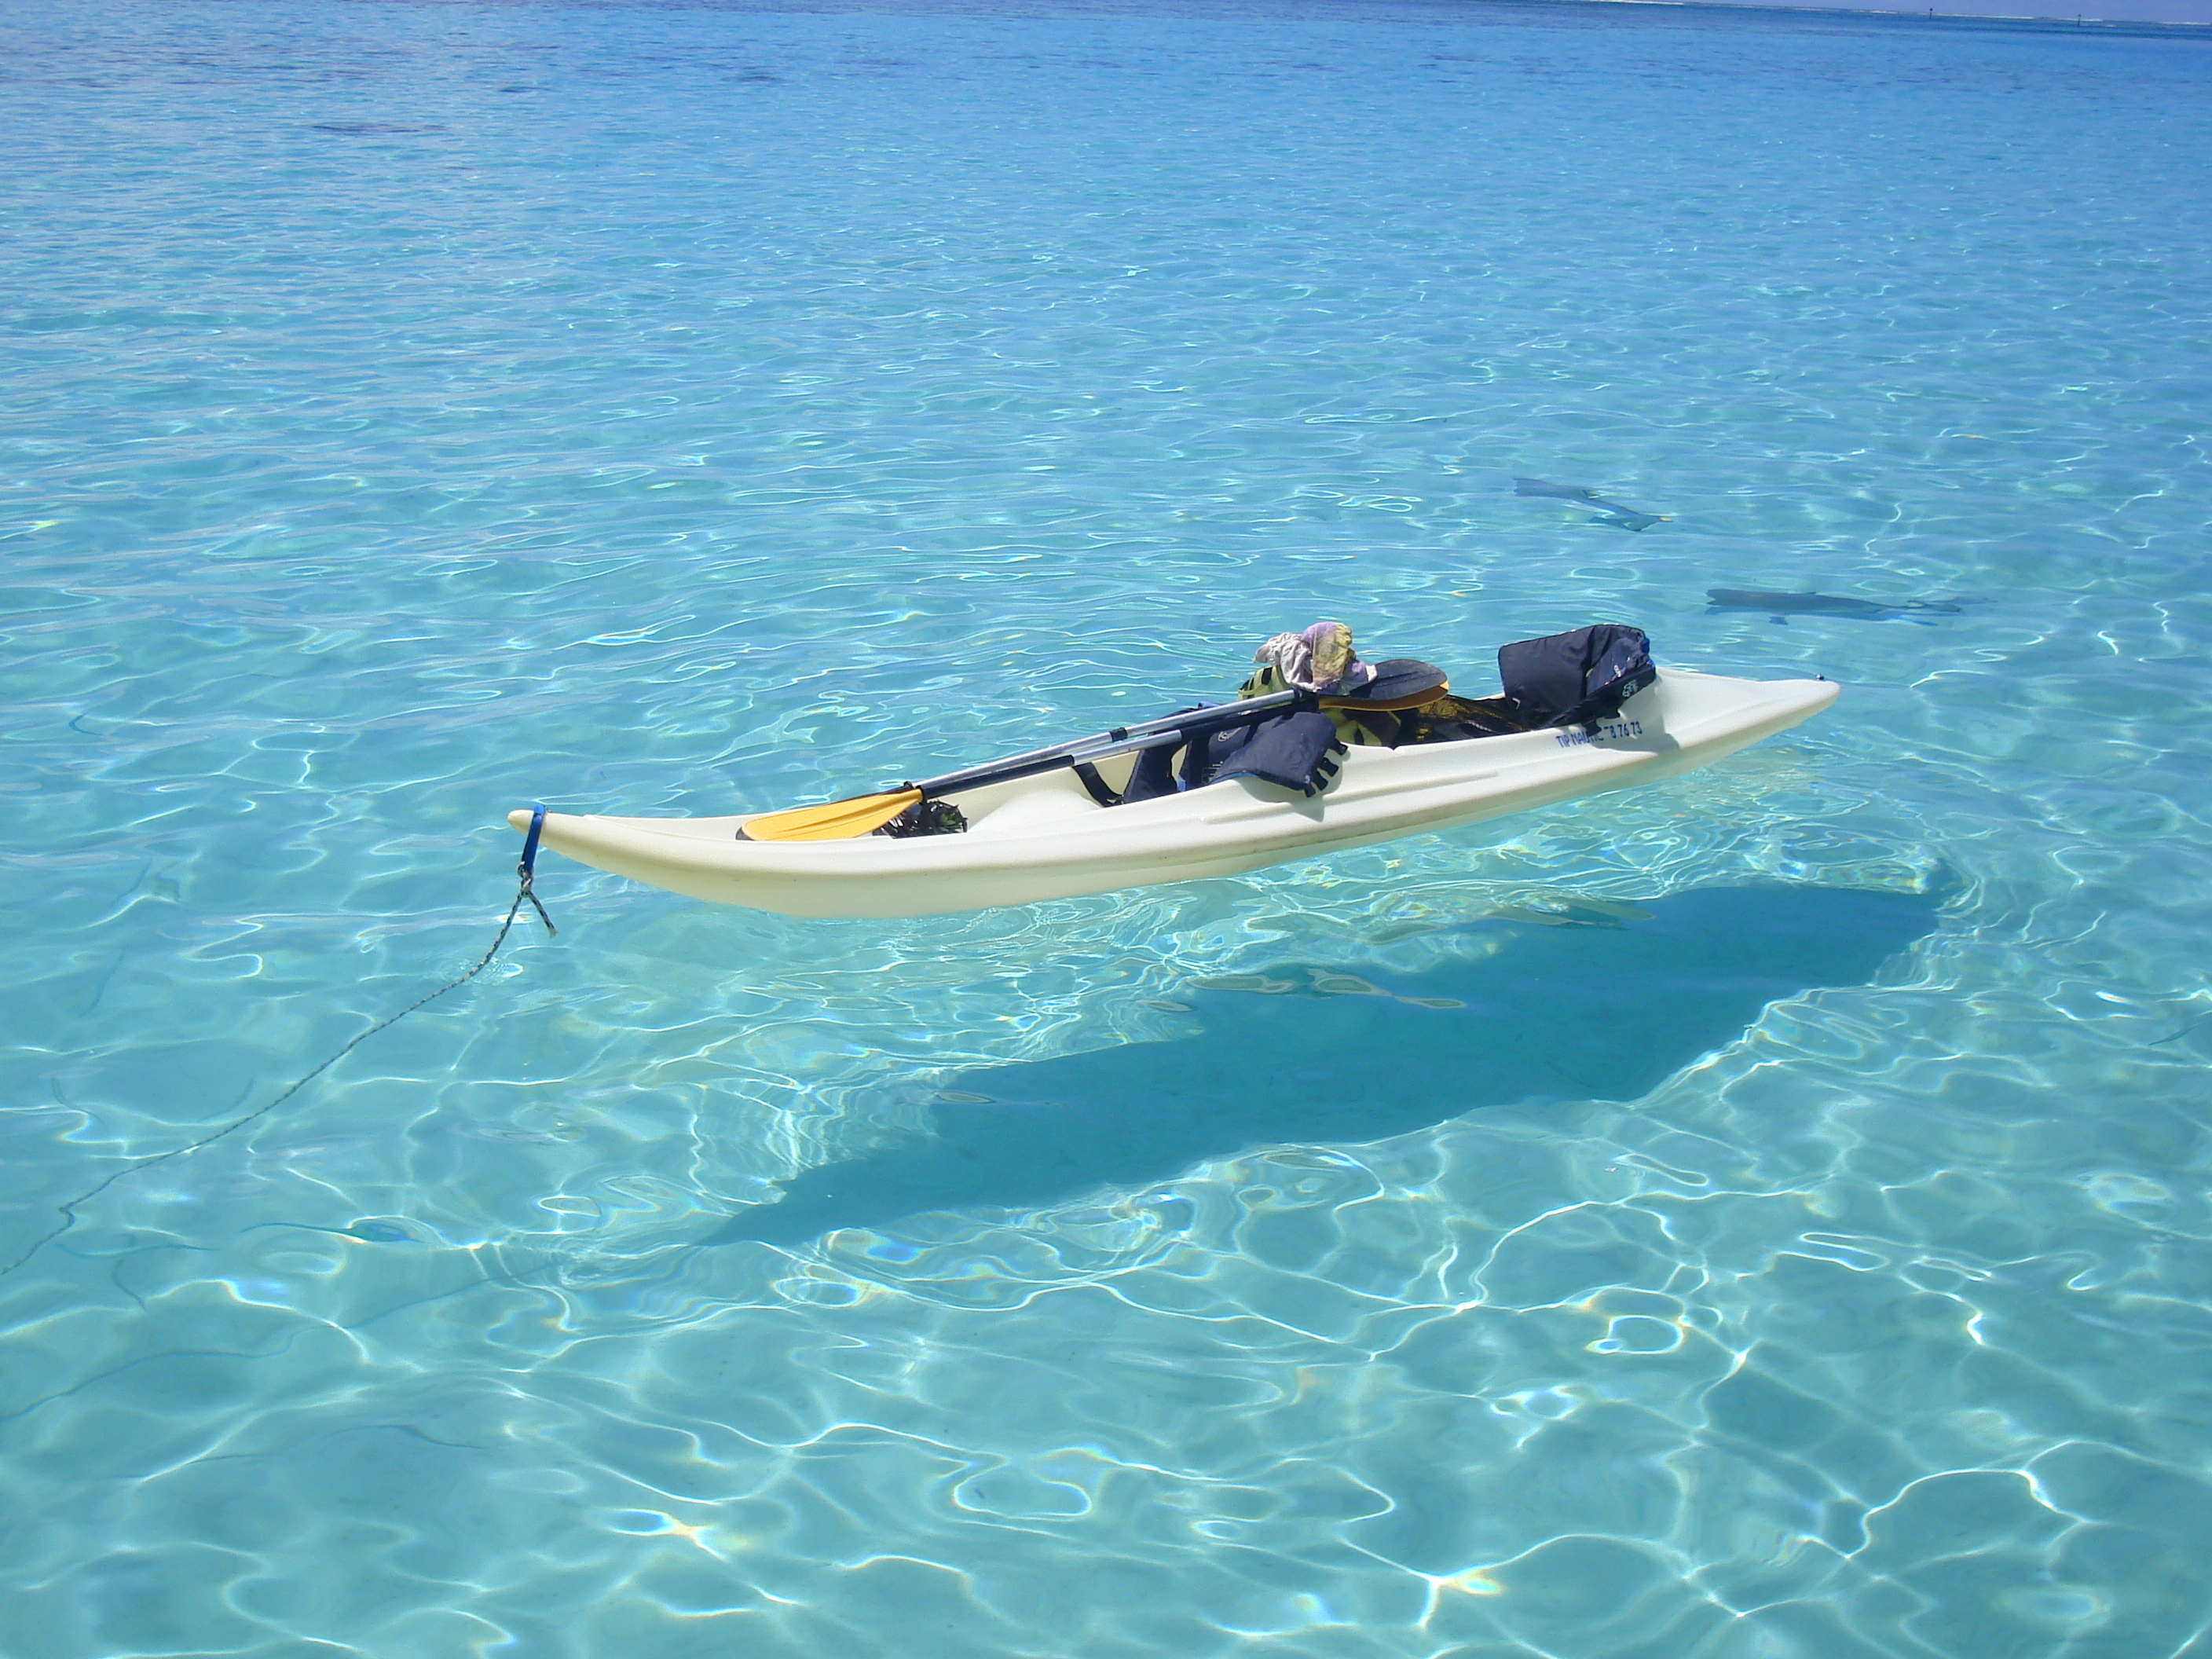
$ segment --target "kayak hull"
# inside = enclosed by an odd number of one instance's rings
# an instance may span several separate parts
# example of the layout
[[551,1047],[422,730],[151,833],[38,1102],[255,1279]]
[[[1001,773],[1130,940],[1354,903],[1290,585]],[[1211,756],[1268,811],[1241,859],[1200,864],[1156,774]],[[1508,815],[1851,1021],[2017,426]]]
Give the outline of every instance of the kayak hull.
[[[952,913],[1223,875],[1486,819],[1678,775],[1799,723],[1832,702],[1839,689],[1828,680],[1756,682],[1667,669],[1593,733],[1574,727],[1391,750],[1352,748],[1334,786],[1316,798],[1243,777],[1150,801],[1102,809],[1067,770],[951,795],[971,825],[964,834],[897,839],[872,836],[847,841],[752,842],[736,838],[748,815],[708,818],[641,818],[547,813],[541,843],[581,863],[695,898],[802,917],[896,917]],[[517,810],[508,822],[526,830],[532,813]]]

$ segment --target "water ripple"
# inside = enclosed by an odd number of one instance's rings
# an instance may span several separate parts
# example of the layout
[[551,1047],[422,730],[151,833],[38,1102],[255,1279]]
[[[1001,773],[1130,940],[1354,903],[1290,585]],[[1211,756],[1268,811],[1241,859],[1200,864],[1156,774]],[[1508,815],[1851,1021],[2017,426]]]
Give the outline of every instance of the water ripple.
[[[509,805],[717,813],[829,796],[1226,692],[1257,638],[1325,613],[1480,690],[1499,641],[1618,616],[1684,667],[1845,680],[1833,714],[1689,780],[1241,878],[922,921],[801,923],[692,905],[550,860],[540,883],[561,920],[234,1138],[118,1179],[0,1291],[10,1654],[1213,1654],[1921,1658],[2194,1652],[2206,1602],[2207,1123],[2202,400],[2203,54],[2158,32],[1644,9],[1274,4],[1229,21],[1164,3],[1115,9],[50,8],[4,27],[15,159],[0,193],[34,237],[8,263],[1,631],[9,710],[5,1232],[35,1239],[67,1195],[210,1132],[478,957],[507,893]],[[1706,611],[1712,586],[1976,602],[1911,622]],[[1641,534],[1511,487],[1518,474],[1588,481],[1667,516]]]

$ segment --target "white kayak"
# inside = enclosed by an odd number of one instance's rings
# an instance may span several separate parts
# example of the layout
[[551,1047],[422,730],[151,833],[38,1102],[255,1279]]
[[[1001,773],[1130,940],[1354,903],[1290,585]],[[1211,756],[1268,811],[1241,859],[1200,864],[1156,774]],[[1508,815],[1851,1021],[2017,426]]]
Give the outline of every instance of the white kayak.
[[[1594,730],[1576,726],[1393,749],[1352,747],[1332,787],[1316,798],[1242,775],[1182,793],[1102,808],[1068,769],[948,794],[969,823],[964,833],[829,841],[741,841],[736,832],[752,816],[658,818],[546,814],[541,842],[586,865],[696,898],[802,917],[894,917],[957,912],[1223,875],[1477,821],[1679,775],[1802,721],[1832,701],[1840,688],[1827,680],[1751,681],[1662,668],[1656,680]],[[1122,787],[1134,757],[1124,755],[1097,765],[1114,789]],[[526,831],[532,813],[519,809],[507,820]]]

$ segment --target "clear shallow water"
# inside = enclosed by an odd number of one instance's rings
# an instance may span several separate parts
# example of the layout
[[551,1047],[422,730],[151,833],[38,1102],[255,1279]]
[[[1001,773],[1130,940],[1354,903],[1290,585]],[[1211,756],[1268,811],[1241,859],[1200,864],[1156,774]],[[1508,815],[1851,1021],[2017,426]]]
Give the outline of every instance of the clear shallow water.
[[[1256,638],[1325,613],[1477,683],[1498,642],[1604,617],[1638,621],[1675,664],[1848,682],[1831,715],[1711,772],[1644,793],[1231,880],[933,921],[803,924],[697,906],[549,861],[559,939],[520,936],[487,976],[379,1036],[246,1133],[117,1182],[0,1286],[9,1654],[465,1654],[2112,1656],[2179,1653],[2211,1611],[2204,852],[2208,51],[2170,38],[1760,15],[1431,7],[830,13],[233,4],[42,10],[6,24],[8,731],[6,1255],[90,1184],[258,1108],[340,1044],[477,959],[508,895],[510,804],[723,812],[835,793],[1225,690]],[[1704,612],[1711,586],[1986,599],[1930,626]],[[1670,522],[1632,536],[1510,490],[1517,473],[1590,483]]]

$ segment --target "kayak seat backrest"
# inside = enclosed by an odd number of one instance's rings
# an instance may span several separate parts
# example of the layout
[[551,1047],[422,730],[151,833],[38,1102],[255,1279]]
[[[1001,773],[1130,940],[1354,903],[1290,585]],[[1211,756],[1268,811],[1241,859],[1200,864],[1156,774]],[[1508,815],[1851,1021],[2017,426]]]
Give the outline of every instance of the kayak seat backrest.
[[1640,629],[1620,624],[1597,624],[1550,636],[1509,644],[1499,650],[1498,662],[1504,697],[1532,729],[1606,720],[1618,714],[1623,701],[1655,682],[1657,672],[1650,658],[1648,636]]
[[[1175,793],[1181,788],[1194,787],[1194,778],[1205,769],[1206,744],[1202,742],[1195,746],[1148,748],[1139,752],[1117,799],[1110,800],[1094,792],[1102,805],[1131,804]],[[1200,713],[1207,705],[1198,705],[1174,711],[1173,714]],[[1176,759],[1182,760],[1182,780],[1178,782]]]

